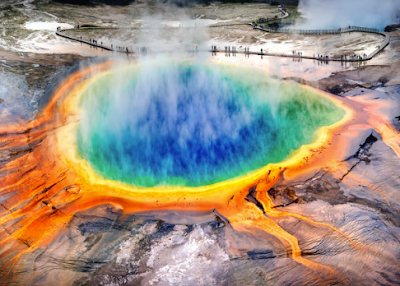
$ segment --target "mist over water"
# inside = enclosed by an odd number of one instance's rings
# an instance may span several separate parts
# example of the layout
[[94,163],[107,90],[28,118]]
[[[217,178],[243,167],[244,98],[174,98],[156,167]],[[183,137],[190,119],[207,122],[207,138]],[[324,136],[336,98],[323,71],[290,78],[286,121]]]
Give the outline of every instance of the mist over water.
[[306,18],[305,22],[299,21],[295,24],[298,28],[311,29],[328,29],[344,27],[351,25],[373,28],[377,28],[383,30],[387,25],[392,24],[399,23],[400,7],[400,1],[396,0],[383,0],[379,1],[373,0],[351,0],[353,1],[341,0],[334,1],[328,0],[300,0],[299,5],[299,9]]
[[328,100],[297,87],[268,79],[266,73],[194,61],[176,61],[169,59],[159,60],[142,60],[138,65],[120,69],[99,79],[91,84],[81,100],[80,120],[77,143],[80,155],[92,164],[93,168],[101,175],[107,178],[143,186],[153,186],[163,184],[195,186],[210,184],[239,176],[258,169],[272,162],[279,162],[289,156],[291,152],[304,144],[311,143],[315,138],[314,132],[318,127],[331,124],[340,119],[343,113]]

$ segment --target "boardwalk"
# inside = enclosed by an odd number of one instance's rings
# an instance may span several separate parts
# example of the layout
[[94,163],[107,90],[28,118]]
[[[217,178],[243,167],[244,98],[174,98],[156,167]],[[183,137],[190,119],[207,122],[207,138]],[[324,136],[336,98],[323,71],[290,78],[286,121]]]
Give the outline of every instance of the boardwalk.
[[[292,54],[267,53],[262,50],[258,51],[252,51],[248,50],[242,51],[237,51],[227,50],[227,47],[223,50],[216,47],[209,50],[199,50],[201,49],[190,50],[187,52],[204,52],[219,53],[223,52],[235,55],[238,54],[254,55],[280,57],[287,57],[301,59],[312,59],[326,62],[330,61],[353,62],[367,61],[370,60],[383,50],[389,43],[390,39],[387,34],[376,29],[356,26],[350,26],[337,29],[318,29],[312,30],[300,29],[280,28],[274,29],[253,23],[237,23],[235,24],[231,24],[211,25],[206,27],[210,28],[227,27],[246,25],[251,25],[255,29],[269,33],[304,34],[305,35],[324,35],[357,32],[373,33],[382,36],[384,39],[377,49],[365,57],[357,57],[325,58],[320,58],[313,56],[307,56]],[[93,47],[124,54],[136,54],[136,52],[131,48],[118,49],[114,46],[110,44],[110,46],[99,44],[80,37],[73,37],[66,34],[67,31],[82,30],[120,30],[124,29],[135,30],[142,30],[141,28],[129,27],[80,27],[82,28],[66,29],[58,29],[55,35],[62,37],[89,45]],[[278,10],[282,13],[276,18],[271,18],[270,21],[281,20],[289,16],[289,14],[283,9]],[[138,50],[146,53],[155,52],[145,47]],[[185,29],[185,27],[180,28],[168,27],[164,26],[165,29]],[[157,50],[157,53],[168,52],[168,51]]]
[[[366,57],[361,59],[337,59],[333,58],[323,59],[325,61],[349,61],[347,62],[365,61],[370,60],[384,49],[388,44],[389,46],[390,38],[385,32],[381,32],[377,29],[362,27],[354,26],[350,26],[337,29],[326,29],[314,30],[290,29],[286,28],[276,29],[266,28],[261,25],[253,25],[253,28],[269,33],[279,33],[294,34],[317,35],[342,34],[343,33],[360,32],[371,33],[379,35],[384,38],[383,42],[379,46],[379,47]],[[300,58],[322,60],[315,57],[300,56],[302,57]],[[288,56],[286,55],[278,55],[281,56]]]

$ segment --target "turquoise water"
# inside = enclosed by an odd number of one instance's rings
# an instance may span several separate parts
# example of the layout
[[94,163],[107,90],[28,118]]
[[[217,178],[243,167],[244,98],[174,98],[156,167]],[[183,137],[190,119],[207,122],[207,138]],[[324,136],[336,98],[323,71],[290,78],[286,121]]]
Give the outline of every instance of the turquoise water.
[[198,186],[211,184],[239,176],[258,169],[268,164],[282,161],[302,145],[315,141],[314,131],[319,127],[329,125],[341,119],[345,113],[329,100],[294,83],[283,83],[268,78],[266,74],[260,71],[220,65],[189,62],[155,62],[134,66],[126,70],[115,71],[90,85],[81,100],[80,122],[77,131],[77,145],[80,156],[89,162],[96,172],[105,178],[147,187],[165,184],[187,186]]

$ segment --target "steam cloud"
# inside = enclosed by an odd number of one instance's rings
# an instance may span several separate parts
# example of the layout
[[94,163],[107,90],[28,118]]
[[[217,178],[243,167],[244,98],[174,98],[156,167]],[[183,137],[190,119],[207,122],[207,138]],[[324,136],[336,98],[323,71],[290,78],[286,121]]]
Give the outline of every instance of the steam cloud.
[[[168,6],[161,9],[158,15],[142,13],[146,29],[141,30],[136,39],[136,45],[165,53],[151,54],[144,52],[138,56],[136,67],[127,68],[116,63],[115,72],[88,87],[82,101],[77,143],[80,155],[91,164],[98,173],[106,178],[147,187],[163,184],[198,186],[217,182],[241,175],[264,166],[270,162],[279,162],[302,145],[312,142],[314,131],[320,126],[329,125],[342,117],[331,104],[317,98],[311,98],[296,88],[291,92],[284,89],[280,83],[266,80],[265,74],[242,69],[234,71],[227,67],[204,64],[208,60],[201,54],[192,53],[192,62],[175,61],[171,54],[181,57],[180,53],[187,56],[187,50],[194,46],[201,46],[209,37],[205,27],[196,26],[184,9],[173,11]],[[170,17],[168,11],[179,17],[179,25],[190,27],[184,30],[167,27]],[[298,128],[298,122],[302,122],[302,128]]]
[[354,0],[350,1],[346,0],[339,0],[335,1],[327,0],[301,0],[299,4],[299,9],[306,18],[306,22],[298,22],[296,26],[299,28],[312,29],[324,29],[344,27],[351,25],[374,28],[382,30],[389,24],[399,23],[400,3],[398,0],[383,0],[379,1],[373,0]]

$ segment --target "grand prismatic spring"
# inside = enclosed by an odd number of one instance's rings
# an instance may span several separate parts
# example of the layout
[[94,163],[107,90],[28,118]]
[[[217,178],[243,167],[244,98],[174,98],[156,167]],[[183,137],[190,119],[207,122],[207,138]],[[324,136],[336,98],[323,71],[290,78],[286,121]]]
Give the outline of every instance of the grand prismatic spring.
[[[29,127],[14,130],[14,137],[7,128],[6,145],[15,144],[14,148],[21,148],[25,140],[35,142],[31,162],[21,155],[22,164],[15,160],[5,166],[12,173],[4,178],[4,193],[14,192],[22,186],[27,189],[12,197],[16,202],[6,208],[18,210],[2,217],[4,223],[18,219],[19,227],[12,236],[18,242],[23,241],[30,246],[8,261],[12,264],[22,255],[46,244],[76,212],[105,203],[121,208],[123,212],[132,213],[154,210],[203,211],[216,211],[226,218],[239,230],[258,228],[277,237],[288,249],[295,260],[309,267],[325,270],[330,268],[303,258],[296,239],[272,220],[262,215],[269,211],[271,216],[292,215],[269,209],[273,206],[266,192],[286,168],[306,163],[311,148],[321,149],[330,141],[330,129],[344,121],[345,113],[341,102],[335,102],[328,96],[293,83],[283,83],[269,78],[265,72],[223,65],[192,61],[154,60],[147,62],[115,67],[107,62],[72,74],[60,85],[46,109]],[[261,209],[245,200],[249,189],[254,186],[257,192],[257,199],[263,205]],[[3,257],[12,257],[18,246],[15,245],[3,253]],[[8,235],[2,242],[5,247],[15,244]],[[12,172],[13,164],[20,164],[21,169]],[[33,136],[30,140],[26,138],[27,132]],[[20,206],[23,199],[26,206]],[[326,225],[341,234],[339,230]]]
[[[285,25],[310,28],[338,28],[326,17],[322,22],[315,1],[288,1],[286,9],[263,3],[229,4],[217,2],[190,4],[134,1],[128,6],[75,6],[46,1],[20,1],[0,4],[0,13],[4,20],[0,53],[0,285],[398,285],[400,281],[400,176],[400,112],[399,29],[383,33],[384,26],[396,22],[395,5],[389,0],[380,5],[383,16],[369,22],[356,17],[348,23],[340,4],[336,13],[333,4],[326,4],[331,15],[340,14],[340,26],[363,25],[377,30],[365,32],[360,28],[346,34],[312,35],[268,33],[245,24],[262,15]],[[373,54],[378,47],[379,52],[367,61],[328,61],[347,56]],[[365,15],[376,9],[372,0],[364,10]],[[72,29],[79,23],[84,28]]]

